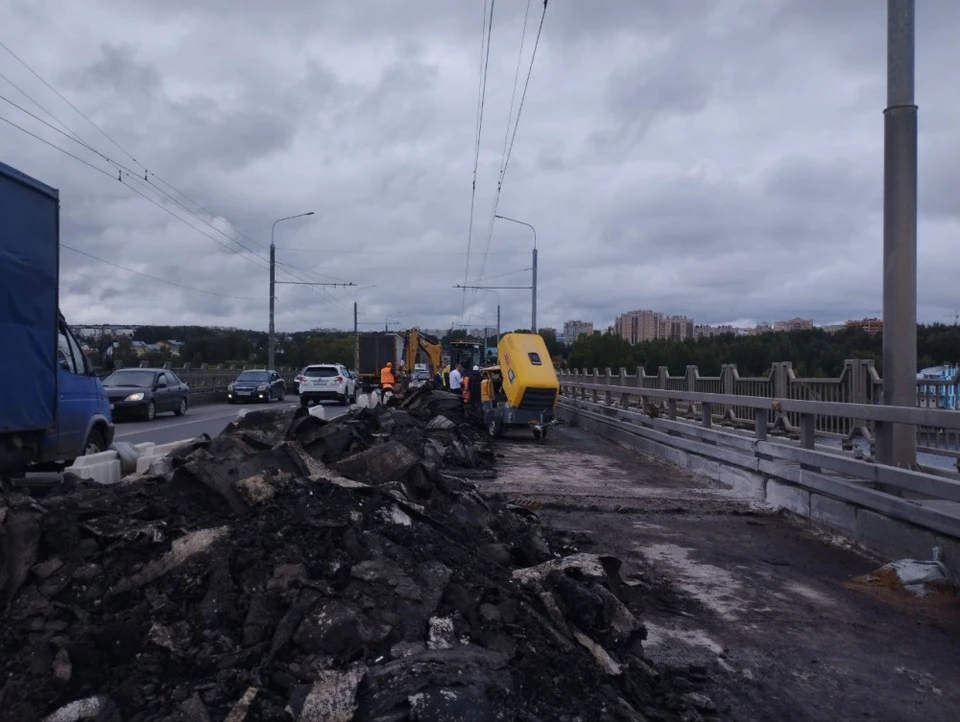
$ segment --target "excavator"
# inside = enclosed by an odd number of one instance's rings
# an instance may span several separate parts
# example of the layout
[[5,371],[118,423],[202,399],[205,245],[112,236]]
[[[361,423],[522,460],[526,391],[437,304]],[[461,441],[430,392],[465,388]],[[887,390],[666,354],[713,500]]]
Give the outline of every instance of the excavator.
[[428,379],[432,384],[433,376],[441,370],[442,360],[442,347],[433,339],[423,334],[416,328],[411,328],[406,332],[405,337],[404,364],[407,371],[413,375],[420,358],[425,358],[429,375]]

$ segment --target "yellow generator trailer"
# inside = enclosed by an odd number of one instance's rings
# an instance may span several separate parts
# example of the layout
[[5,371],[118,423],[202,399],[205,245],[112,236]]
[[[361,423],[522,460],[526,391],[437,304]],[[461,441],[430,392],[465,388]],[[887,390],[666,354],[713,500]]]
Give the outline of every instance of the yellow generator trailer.
[[532,429],[535,438],[542,442],[546,437],[548,427],[555,423],[554,412],[558,400],[559,382],[544,341],[538,334],[508,333],[500,340],[498,347],[498,366],[490,367],[483,370],[484,381],[481,387],[481,397],[485,425],[490,435],[496,437],[510,429],[525,428]]

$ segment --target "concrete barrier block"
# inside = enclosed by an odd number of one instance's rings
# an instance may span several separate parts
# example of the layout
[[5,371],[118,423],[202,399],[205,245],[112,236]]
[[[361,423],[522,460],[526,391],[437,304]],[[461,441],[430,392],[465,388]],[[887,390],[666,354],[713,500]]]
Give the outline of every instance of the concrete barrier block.
[[950,571],[955,583],[960,584],[960,539],[952,537],[947,537],[937,536],[935,540],[936,544],[941,547],[942,557],[942,561]]
[[910,558],[923,560],[930,559],[937,540],[932,532],[905,522],[898,521],[866,509],[858,508],[857,513],[855,542],[860,545],[893,559]]
[[810,516],[810,492],[793,485],[770,479],[766,485],[766,502],[776,509],[783,509],[807,518]]
[[136,474],[141,474],[149,472],[152,462],[167,455],[168,453],[192,440],[192,437],[188,439],[184,439],[160,445],[150,444],[150,448],[146,449],[137,460]]
[[765,497],[765,477],[756,473],[725,465],[720,465],[719,481],[723,484],[727,485],[740,496],[753,499],[761,499]]
[[853,536],[856,532],[856,524],[857,508],[851,504],[819,494],[811,493],[810,498],[810,521],[829,527],[846,535]]
[[70,468],[75,469],[93,466],[101,463],[118,460],[118,454],[114,451],[105,451],[94,454],[91,454],[79,457],[75,460]]
[[112,460],[106,460],[78,467],[75,466],[66,468],[64,472],[70,472],[82,479],[87,479],[102,484],[114,484],[119,482],[122,477],[120,460],[116,457]]

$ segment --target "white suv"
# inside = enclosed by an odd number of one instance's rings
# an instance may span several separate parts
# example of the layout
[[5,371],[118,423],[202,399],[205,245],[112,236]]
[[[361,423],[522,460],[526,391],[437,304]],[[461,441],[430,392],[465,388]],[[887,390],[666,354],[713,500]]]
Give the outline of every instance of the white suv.
[[323,400],[335,399],[343,405],[356,401],[357,392],[356,381],[344,366],[337,364],[316,364],[305,367],[299,377],[299,391],[301,406],[307,407],[311,401],[318,403]]

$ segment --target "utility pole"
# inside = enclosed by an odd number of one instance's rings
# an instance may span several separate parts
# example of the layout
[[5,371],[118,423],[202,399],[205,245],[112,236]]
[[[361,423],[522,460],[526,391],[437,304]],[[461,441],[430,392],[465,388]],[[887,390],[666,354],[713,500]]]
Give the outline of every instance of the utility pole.
[[532,294],[532,310],[531,333],[537,333],[537,283],[538,261],[537,236],[536,230],[532,224],[509,217],[498,215],[494,217],[528,227],[533,233],[534,246],[532,252],[532,282],[531,286]]
[[[887,0],[887,106],[884,112],[884,188],[883,363],[883,404],[916,407],[917,339],[917,109],[914,96],[915,76],[915,0]],[[914,427],[905,424],[877,423],[877,456],[880,463],[909,468],[916,466],[916,432]]]
[[292,216],[281,218],[274,222],[271,229],[270,259],[269,276],[269,315],[268,338],[268,354],[267,365],[268,369],[274,369],[275,355],[275,287],[276,283],[275,278],[275,256],[276,252],[274,240],[276,225],[281,222],[297,218],[313,215],[312,211]]
[[359,343],[358,320],[358,314],[357,301],[355,300],[353,304],[353,311],[354,333],[355,340],[354,359],[354,372],[356,373],[359,367]]
[[532,314],[531,333],[537,333],[537,289],[538,257],[538,251],[535,245],[532,251]]

